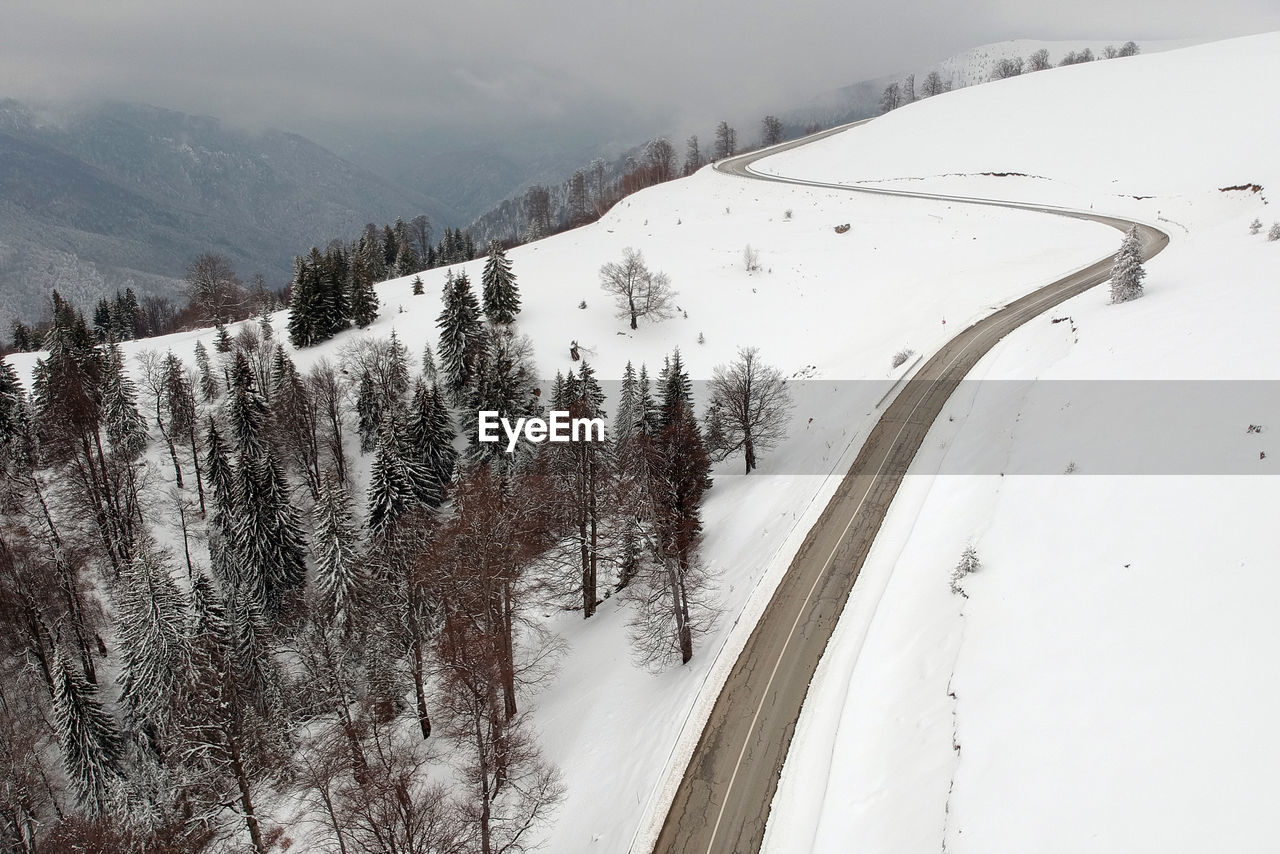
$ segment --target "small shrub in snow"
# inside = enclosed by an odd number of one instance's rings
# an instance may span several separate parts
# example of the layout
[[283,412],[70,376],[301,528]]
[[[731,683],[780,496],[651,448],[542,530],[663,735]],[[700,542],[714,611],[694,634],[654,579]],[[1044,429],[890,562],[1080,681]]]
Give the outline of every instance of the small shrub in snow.
[[981,566],[974,546],[967,545],[959,562],[951,575],[950,588],[952,593],[968,598],[967,594],[963,590],[960,585],[965,577],[979,570]]
[[1260,219],[1256,218],[1251,223],[1249,227],[1251,235],[1257,235],[1262,230],[1263,225]]
[[909,358],[915,354],[914,350],[910,348],[903,348],[895,354],[892,360],[892,367],[897,368],[906,363]]
[[836,234],[844,234],[848,232],[851,228],[851,224],[845,223],[846,224],[837,225],[834,229]]
[[793,217],[793,210],[789,208],[784,211],[784,221],[791,221]]
[[701,332],[700,332],[697,339],[697,343],[701,345],[705,343],[705,335]]
[[585,300],[581,300],[578,307],[580,309],[586,309],[587,307],[587,303]]
[[1268,241],[1280,241],[1280,222],[1273,223],[1273,224],[1268,233]]
[[748,244],[743,251],[743,261],[746,271],[750,273],[756,272],[760,270],[759,253]]
[[1074,461],[1070,461],[1065,468],[1064,473],[1068,475],[1073,474],[1077,470],[1077,466]]

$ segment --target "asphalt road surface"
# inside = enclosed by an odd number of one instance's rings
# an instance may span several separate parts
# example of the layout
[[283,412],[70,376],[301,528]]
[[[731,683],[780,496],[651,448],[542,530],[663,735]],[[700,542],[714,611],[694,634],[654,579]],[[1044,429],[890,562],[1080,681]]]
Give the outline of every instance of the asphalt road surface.
[[[935,418],[960,381],[1003,336],[1052,307],[1109,279],[1112,255],[1013,302],[955,336],[906,383],[869,434],[857,458],[814,528],[810,531],[731,672],[711,714],[664,823],[655,851],[661,854],[741,854],[759,851],[779,776],[810,681],[896,491]],[[730,175],[837,190],[1020,209],[1090,220],[1127,231],[1133,222],[1088,213],[1028,204],[823,183],[761,174],[751,169],[754,160],[849,129],[845,126],[764,151],[722,161],[715,168]],[[1144,258],[1151,258],[1168,244],[1168,234],[1139,223]]]

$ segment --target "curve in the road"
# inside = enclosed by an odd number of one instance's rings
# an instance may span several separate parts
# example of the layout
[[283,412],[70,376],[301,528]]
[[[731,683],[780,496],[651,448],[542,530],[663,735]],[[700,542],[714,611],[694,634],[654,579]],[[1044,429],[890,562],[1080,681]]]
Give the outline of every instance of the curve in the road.
[[[1109,279],[1113,254],[1028,294],[959,333],[927,361],[885,409],[822,515],[801,546],[727,678],[679,786],[654,849],[659,854],[745,854],[759,851],[778,779],[810,681],[896,491],[930,427],[959,382],[1002,337],[1044,311]],[[1012,208],[1094,221],[1125,231],[1137,224],[1145,258],[1153,257],[1168,244],[1168,235],[1148,225],[1082,211],[1026,203],[819,182],[757,172],[750,167],[756,160],[851,128],[847,125],[773,148],[722,161],[714,167],[725,174],[817,188],[963,204]]]

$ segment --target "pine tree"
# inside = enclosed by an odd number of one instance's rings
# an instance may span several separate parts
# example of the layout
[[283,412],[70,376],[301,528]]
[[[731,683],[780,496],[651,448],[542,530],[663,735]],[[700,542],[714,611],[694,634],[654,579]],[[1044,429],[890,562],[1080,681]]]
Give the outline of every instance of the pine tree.
[[340,248],[333,248],[322,255],[314,248],[309,262],[315,271],[320,295],[320,314],[316,324],[323,339],[327,339],[350,326],[354,310],[354,294],[349,284],[353,271],[344,251]]
[[209,416],[207,420],[205,438],[205,464],[208,480],[212,488],[215,508],[225,511],[229,517],[233,515],[235,496],[235,483],[234,474],[230,465],[227,445],[220,432],[213,417]]
[[383,399],[381,403],[383,410],[399,414],[403,412],[410,384],[409,354],[407,349],[393,329],[386,347],[387,363],[383,387],[381,391]]
[[504,325],[513,323],[520,310],[520,298],[510,260],[506,256],[501,243],[493,239],[489,245],[489,253],[482,275],[482,292],[484,313],[490,322]]
[[302,587],[306,580],[306,539],[299,512],[290,499],[290,491],[283,469],[273,450],[266,455],[261,467],[264,499],[271,514],[272,552],[265,577],[268,585],[267,605],[271,612],[277,610],[285,595]]
[[327,472],[322,480],[321,497],[315,508],[315,535],[312,546],[316,564],[316,583],[323,614],[346,633],[351,631],[359,601],[364,594],[366,580],[359,556],[359,536],[350,509],[350,497],[346,488]]
[[295,270],[291,288],[289,315],[287,329],[290,341],[294,347],[301,348],[311,346],[327,337],[320,328],[320,322],[324,307],[324,301],[316,275],[306,260],[298,256],[295,260]]
[[136,391],[132,381],[125,372],[122,353],[118,344],[106,344],[106,356],[102,387],[102,412],[109,443],[115,451],[130,460],[136,459],[145,448],[147,440],[147,426],[136,405]]
[[275,332],[270,313],[263,309],[258,320],[260,334],[264,342],[271,342],[274,338]]
[[270,413],[266,401],[257,389],[254,373],[244,352],[236,352],[230,372],[230,386],[227,406],[227,418],[241,453],[253,458],[261,457],[266,447],[266,434]]
[[637,378],[635,410],[636,414],[636,427],[638,435],[645,436],[650,436],[656,431],[658,424],[658,416],[657,407],[651,392],[651,386],[646,365],[642,364]]
[[1142,296],[1145,273],[1142,262],[1141,243],[1137,225],[1131,227],[1123,241],[1120,249],[1116,254],[1111,273],[1111,303],[1122,303]]
[[135,293],[131,287],[127,286],[121,303],[121,340],[132,340],[138,337],[139,304]]
[[254,458],[241,454],[236,468],[235,511],[230,521],[233,526],[233,551],[238,577],[233,579],[247,595],[252,596],[264,614],[273,615],[278,612],[287,594],[302,585],[306,578],[305,555],[305,538],[297,510],[290,501],[288,488],[283,471],[272,449],[268,449],[262,456]]
[[645,480],[643,465],[645,460],[641,440],[641,435],[649,435],[644,423],[646,416],[645,407],[652,411],[652,403],[649,397],[647,376],[643,364],[639,376],[629,360],[623,374],[617,411],[614,420],[614,457],[617,476],[617,492],[620,509],[618,555],[618,589],[626,587],[639,571],[642,560],[642,531],[637,504],[642,501],[642,490]]
[[534,416],[540,412],[534,392],[534,369],[528,357],[528,339],[515,337],[507,327],[492,328],[486,336],[485,345],[478,356],[469,399],[468,416],[477,420],[466,425],[472,458],[482,463],[488,463],[500,459],[507,463],[513,462],[501,443],[481,443],[478,437],[478,412],[491,411],[513,423],[519,418]]
[[228,592],[224,609],[227,626],[228,648],[227,653],[232,672],[236,696],[255,708],[260,716],[266,715],[270,699],[276,684],[275,673],[270,656],[270,634],[263,611],[256,597],[233,586]]
[[201,342],[197,341],[195,347],[195,354],[201,394],[205,402],[211,402],[217,399],[221,393],[221,389],[212,372],[210,360],[207,349]]
[[638,409],[639,402],[638,395],[639,391],[636,372],[630,359],[625,366],[621,383],[617,410],[613,421],[615,449],[619,456],[623,456],[625,446],[629,445],[638,432],[640,417]]
[[[587,436],[566,445],[564,455],[568,464],[561,472],[560,492],[577,547],[584,619],[594,614],[598,598],[598,569],[605,486],[609,482],[612,461],[608,446]],[[603,418],[605,396],[589,364],[584,360],[576,377],[571,370],[565,381],[563,393],[571,418]]]
[[377,319],[379,312],[379,301],[373,286],[374,278],[362,258],[358,256],[352,266],[350,317],[357,327],[366,328]]
[[[11,453],[15,450],[25,428],[25,397],[22,385],[14,368],[7,360],[0,359],[0,448],[8,449]],[[4,471],[1,464],[0,471]]]
[[368,493],[368,527],[374,540],[382,540],[400,518],[416,502],[416,497],[400,455],[401,451],[392,431],[384,428],[380,434],[373,465]]
[[[95,337],[100,342],[108,341],[112,328],[112,321],[110,308],[106,299],[101,297],[95,308],[93,322]],[[1261,228],[1260,221],[1257,228]]]
[[13,349],[18,352],[29,352],[40,349],[39,336],[28,326],[18,321],[14,321],[12,328],[12,341]]
[[444,376],[446,389],[455,400],[461,400],[463,391],[471,383],[477,352],[482,344],[479,306],[465,273],[446,280],[444,309],[436,322],[440,331],[439,350],[440,366]]
[[431,395],[431,422],[430,433],[424,446],[427,450],[427,463],[439,483],[446,488],[452,483],[459,455],[454,446],[454,442],[457,434],[453,418],[446,404],[439,386],[433,384]]
[[124,743],[111,716],[105,711],[97,696],[97,690],[83,675],[73,672],[61,650],[55,650],[53,661],[53,695],[52,712],[54,728],[58,736],[65,772],[77,794],[81,806],[91,816],[106,812],[112,791],[120,779],[124,753]]
[[219,594],[210,576],[203,572],[197,572],[192,581],[191,601],[192,605],[192,618],[189,633],[193,646],[193,657],[199,657],[202,650],[208,651],[211,639],[214,645],[225,646],[229,639],[229,631],[223,597]]
[[215,327],[216,332],[215,339],[215,348],[217,352],[225,354],[231,351],[232,347],[232,340],[229,332],[226,326],[219,322]]
[[363,454],[372,451],[376,443],[378,432],[381,422],[381,407],[372,376],[366,372],[361,375],[358,387],[356,403],[357,419],[357,430],[360,441],[360,449]]
[[683,417],[693,417],[692,383],[684,367],[680,352],[677,347],[670,357],[664,360],[664,365],[658,380],[662,396],[657,425],[660,429],[664,429],[671,424]]
[[710,485],[710,460],[690,404],[687,380],[677,350],[664,368],[662,414],[658,432],[644,443],[646,459],[644,463],[652,522],[655,529],[659,562],[667,578],[659,586],[669,590],[676,639],[682,662],[687,663],[693,655],[693,623],[691,618],[690,581],[696,574],[698,563],[697,555],[702,527],[700,507],[703,494]]
[[423,295],[425,291],[423,282],[420,275],[419,276],[415,276],[412,282],[412,294],[416,296],[419,295]]
[[143,543],[121,576],[121,582],[115,596],[117,637],[120,649],[123,677],[122,699],[139,718],[152,726],[164,723],[165,712],[177,698],[190,667],[191,648],[187,600],[172,579],[166,557],[154,543]]
[[415,252],[409,244],[403,243],[398,246],[394,267],[395,274],[398,278],[421,269],[421,264]]
[[438,506],[444,499],[458,455],[453,446],[455,435],[451,417],[444,404],[438,388],[419,380],[415,387],[406,434],[407,454],[423,465],[440,491],[439,500],[431,506]]
[[205,435],[205,471],[212,493],[213,512],[208,524],[209,544],[212,567],[220,584],[225,588],[241,582],[242,578],[241,563],[236,553],[236,531],[239,512],[235,474],[229,463],[228,449],[211,415],[208,419]]
[[427,384],[435,385],[438,381],[438,373],[434,354],[429,344],[424,344],[422,360],[422,378]]

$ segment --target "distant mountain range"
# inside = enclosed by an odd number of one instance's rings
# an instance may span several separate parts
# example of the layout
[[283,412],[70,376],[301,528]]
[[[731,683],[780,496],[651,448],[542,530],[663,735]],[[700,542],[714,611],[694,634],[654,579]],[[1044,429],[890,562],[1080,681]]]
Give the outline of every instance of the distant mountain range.
[[275,131],[256,133],[234,130],[215,119],[133,104],[111,103],[86,108],[46,111],[6,99],[0,103],[0,333],[4,338],[14,317],[35,318],[49,289],[56,286],[75,302],[87,302],[112,289],[133,286],[138,293],[173,292],[189,261],[202,252],[217,251],[229,256],[243,277],[262,272],[271,286],[284,285],[291,274],[293,257],[316,243],[355,233],[363,224],[426,213],[435,221],[460,219],[449,206],[418,191],[380,178],[299,135]]

